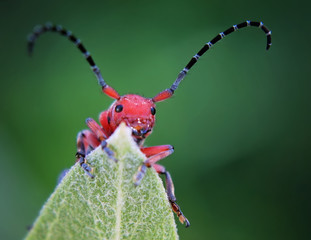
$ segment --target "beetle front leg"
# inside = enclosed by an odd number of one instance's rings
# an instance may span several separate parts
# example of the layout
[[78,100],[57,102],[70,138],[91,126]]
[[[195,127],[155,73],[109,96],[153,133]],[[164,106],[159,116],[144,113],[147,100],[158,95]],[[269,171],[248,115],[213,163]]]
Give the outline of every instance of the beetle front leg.
[[77,149],[76,158],[77,158],[76,162],[79,162],[80,165],[87,174],[88,175],[92,178],[94,178],[94,175],[92,174],[93,170],[87,163],[86,159],[85,158],[86,154],[87,154],[98,145],[99,145],[99,142],[96,137],[91,131],[87,130],[82,130],[84,131],[79,132],[77,138]]
[[86,120],[86,124],[97,137],[100,142],[102,149],[107,155],[109,158],[116,162],[119,161],[115,158],[114,153],[107,145],[107,141],[106,143],[107,136],[103,129],[100,126],[96,121],[90,118],[87,118]]
[[101,143],[102,150],[107,154],[107,156],[115,162],[119,162],[118,161],[115,157],[114,155],[115,155],[113,151],[108,147],[107,148],[107,144],[106,140],[102,140]]
[[174,191],[174,186],[170,173],[167,171],[166,170],[164,166],[156,164],[155,163],[152,167],[157,171],[157,173],[165,175],[166,185],[166,192],[173,211],[176,213],[181,223],[188,227],[190,226],[190,223],[186,217],[185,217],[180,208],[176,202],[176,199]]
[[138,171],[134,177],[134,183],[137,187],[139,185],[145,174],[148,167],[150,167],[157,162],[162,159],[168,156],[174,152],[174,150],[173,146],[169,145],[161,145],[159,146],[155,146],[143,148],[141,148],[141,151],[145,154],[147,158],[139,168]]
[[177,215],[181,223],[186,225],[186,227],[190,227],[190,223],[188,220],[183,214],[180,208],[176,202],[176,199],[174,191],[174,185],[171,176],[169,172],[165,170],[165,167],[155,163],[157,162],[173,153],[175,149],[170,145],[162,145],[160,146],[155,146],[151,147],[141,148],[141,151],[145,154],[147,158],[139,168],[137,173],[134,177],[134,183],[137,187],[141,181],[145,174],[148,167],[153,167],[157,172],[157,173],[165,175],[166,185],[166,191],[168,199],[171,205],[172,209]]

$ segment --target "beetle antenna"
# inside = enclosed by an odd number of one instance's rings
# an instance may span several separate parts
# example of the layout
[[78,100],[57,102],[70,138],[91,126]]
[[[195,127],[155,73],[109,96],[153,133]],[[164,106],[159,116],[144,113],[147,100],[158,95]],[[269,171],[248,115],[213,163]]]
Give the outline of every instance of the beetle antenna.
[[220,33],[210,41],[205,44],[191,59],[181,72],[178,74],[177,78],[169,89],[166,89],[155,96],[155,97],[151,99],[155,102],[163,101],[164,100],[171,97],[174,93],[174,92],[178,87],[180,83],[184,78],[188,72],[203,54],[213,46],[213,45],[226,36],[242,28],[251,26],[253,27],[257,27],[264,31],[267,37],[267,41],[266,50],[268,50],[272,44],[271,41],[271,32],[262,22],[246,21],[245,22],[235,25],[234,25],[223,32]]
[[73,42],[76,46],[82,53],[91,67],[92,70],[96,76],[99,84],[102,88],[102,91],[109,96],[115,99],[119,99],[120,97],[116,90],[115,90],[106,83],[101,74],[100,70],[96,65],[92,57],[88,51],[86,49],[80,40],[76,37],[69,31],[65,29],[60,25],[56,25],[49,23],[45,23],[47,24],[36,26],[31,34],[29,34],[28,39],[28,51],[29,55],[31,55],[33,51],[35,40],[42,34],[49,31],[52,32],[57,32],[63,36],[67,37],[69,40]]

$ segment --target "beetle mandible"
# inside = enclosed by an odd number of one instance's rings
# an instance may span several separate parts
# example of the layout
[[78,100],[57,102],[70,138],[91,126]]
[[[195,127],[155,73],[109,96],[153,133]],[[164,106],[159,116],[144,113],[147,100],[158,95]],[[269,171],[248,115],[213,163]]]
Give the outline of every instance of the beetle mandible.
[[125,122],[127,126],[131,128],[132,132],[132,137],[146,157],[146,159],[139,168],[134,178],[134,184],[138,186],[145,174],[147,168],[153,167],[156,172],[165,175],[167,196],[173,210],[177,215],[181,223],[187,227],[191,225],[182,212],[176,201],[173,182],[170,173],[166,170],[164,166],[158,164],[157,162],[165,158],[174,152],[174,148],[170,145],[164,145],[148,147],[144,147],[144,141],[152,132],[154,126],[156,110],[155,103],[165,100],[171,97],[188,72],[204,53],[220,40],[231,33],[248,26],[257,27],[265,32],[267,39],[266,49],[268,50],[271,45],[271,32],[262,22],[246,21],[233,26],[218,34],[210,41],[205,44],[191,59],[179,74],[171,86],[158,94],[152,98],[147,98],[134,94],[128,94],[120,96],[118,92],[107,84],[103,78],[99,69],[90,54],[79,39],[75,37],[72,33],[61,26],[48,23],[42,25],[36,26],[28,38],[28,50],[31,55],[36,38],[43,33],[48,31],[57,32],[71,40],[82,53],[91,67],[104,93],[115,100],[109,108],[109,109],[100,113],[99,118],[100,125],[94,120],[90,118],[86,118],[86,123],[89,129],[79,132],[77,138],[77,147],[76,160],[88,175],[93,179],[92,168],[87,164],[85,156],[98,146],[102,147],[103,151],[107,154],[109,158],[117,162],[113,151],[109,149],[106,141],[119,125],[121,122]]

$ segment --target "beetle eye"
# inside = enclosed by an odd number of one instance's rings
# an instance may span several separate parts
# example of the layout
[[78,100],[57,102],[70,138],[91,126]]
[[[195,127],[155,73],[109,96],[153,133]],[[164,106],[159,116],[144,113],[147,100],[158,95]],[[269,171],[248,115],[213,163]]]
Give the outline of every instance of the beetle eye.
[[153,107],[151,107],[151,114],[154,115],[156,114],[156,109]]
[[117,105],[115,108],[116,113],[117,112],[121,112],[123,109],[123,105]]

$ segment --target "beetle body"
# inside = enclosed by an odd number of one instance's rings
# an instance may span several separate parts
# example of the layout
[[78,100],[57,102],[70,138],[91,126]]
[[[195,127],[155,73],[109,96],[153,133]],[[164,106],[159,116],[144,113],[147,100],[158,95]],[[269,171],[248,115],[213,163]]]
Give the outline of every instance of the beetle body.
[[59,25],[53,25],[49,23],[37,26],[29,36],[28,41],[28,47],[29,53],[32,53],[35,41],[40,34],[48,31],[57,32],[66,37],[75,44],[82,53],[86,59],[97,78],[99,84],[102,88],[103,93],[115,100],[109,108],[109,109],[100,113],[99,121],[101,125],[91,118],[86,119],[86,123],[89,129],[84,130],[78,133],[77,140],[77,147],[76,160],[88,175],[93,178],[92,169],[87,163],[85,158],[87,154],[100,145],[109,158],[117,162],[113,152],[109,148],[106,141],[109,136],[114,132],[121,122],[125,122],[127,126],[131,128],[132,132],[132,137],[145,155],[146,159],[139,168],[134,178],[134,184],[137,185],[141,182],[148,168],[152,167],[160,174],[165,175],[167,196],[173,210],[177,215],[181,223],[187,227],[191,224],[183,214],[179,206],[177,205],[172,178],[164,166],[158,164],[157,162],[165,158],[174,152],[174,148],[170,145],[162,145],[158,146],[144,147],[144,141],[152,132],[155,122],[155,116],[156,112],[155,103],[165,100],[171,97],[188,72],[204,53],[220,40],[226,36],[242,28],[249,27],[257,27],[265,33],[267,38],[267,42],[266,49],[268,50],[271,45],[271,32],[262,22],[246,21],[233,26],[218,34],[210,41],[205,44],[190,60],[178,75],[171,87],[164,90],[152,98],[147,98],[134,94],[129,94],[120,96],[118,92],[107,84],[103,78],[99,69],[91,56],[79,39],[74,36],[71,32],[66,30]]

